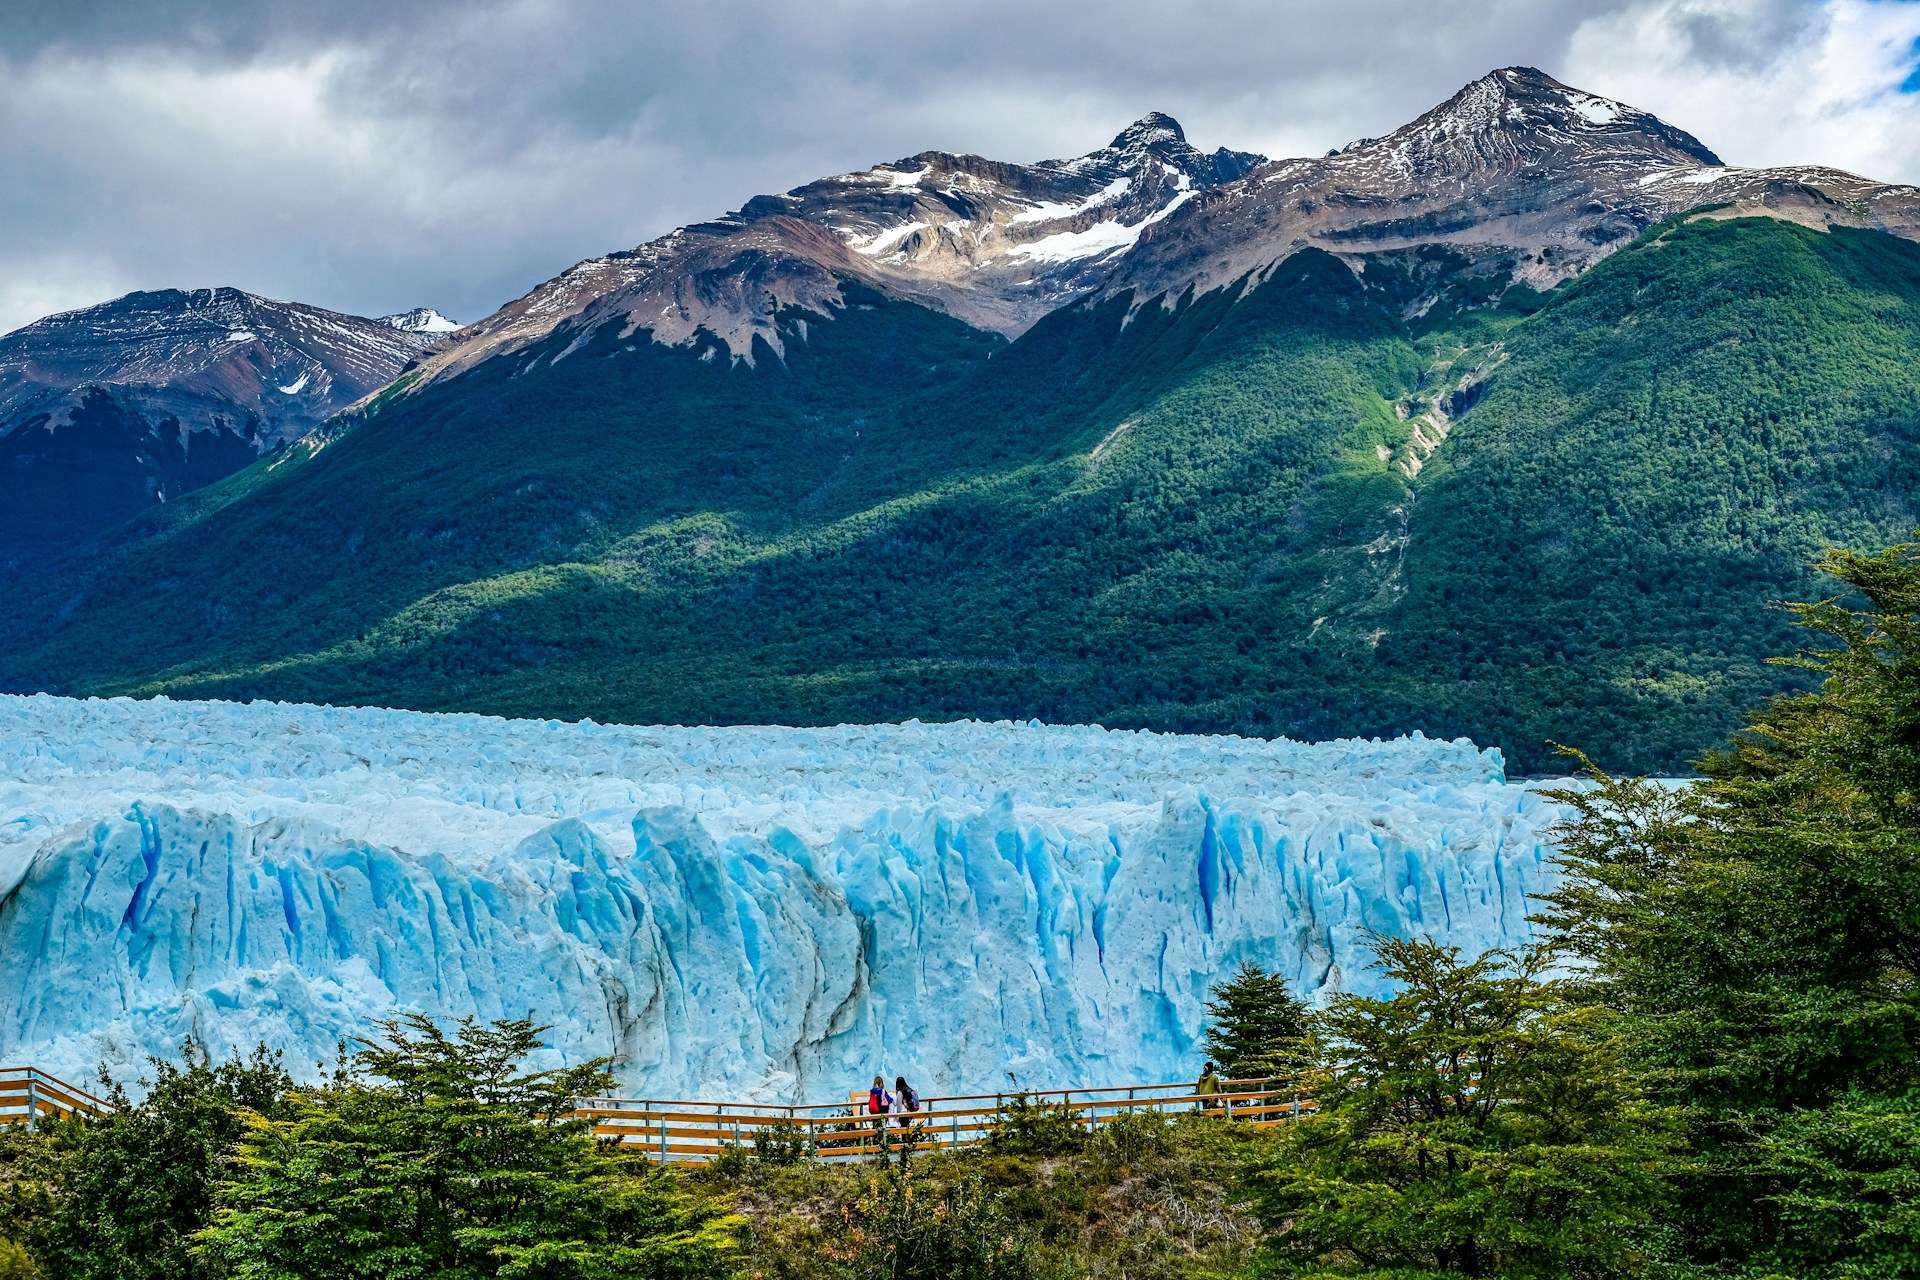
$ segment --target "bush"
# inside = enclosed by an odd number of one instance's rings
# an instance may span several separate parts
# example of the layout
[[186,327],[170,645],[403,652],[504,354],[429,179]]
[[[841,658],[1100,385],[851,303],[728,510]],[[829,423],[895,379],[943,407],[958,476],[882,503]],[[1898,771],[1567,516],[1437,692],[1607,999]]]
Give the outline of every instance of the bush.
[[1156,1111],[1129,1111],[1105,1121],[1092,1130],[1086,1144],[1087,1158],[1107,1171],[1129,1168],[1167,1157],[1173,1150],[1173,1123],[1168,1117]]
[[1069,1104],[1033,1100],[1020,1093],[999,1105],[986,1145],[994,1154],[1047,1156],[1072,1154],[1081,1150],[1087,1139],[1086,1125],[1080,1115]]
[[0,1154],[0,1181],[16,1184],[0,1209],[0,1228],[26,1248],[46,1273],[61,1280],[197,1280],[202,1273],[191,1256],[193,1236],[209,1222],[218,1183],[244,1136],[247,1114],[279,1114],[291,1082],[276,1056],[260,1051],[249,1060],[215,1064],[195,1044],[183,1046],[184,1067],[154,1059],[137,1104],[118,1083],[106,1087],[113,1109],[99,1118],[36,1127],[25,1148]]
[[1035,1274],[1030,1244],[1006,1211],[1004,1195],[971,1178],[941,1188],[928,1185],[920,1174],[920,1162],[909,1161],[884,1166],[856,1205],[858,1246],[853,1273],[862,1280],[1024,1280]]
[[204,1262],[238,1280],[328,1280],[333,1277],[651,1277],[655,1280],[705,1280],[730,1271],[735,1222],[680,1190],[675,1176],[597,1141],[574,1111],[575,1098],[603,1095],[611,1085],[603,1060],[557,1070],[528,1071],[523,1064],[541,1048],[541,1029],[525,1019],[483,1026],[466,1019],[450,1035],[422,1016],[384,1022],[384,1037],[355,1056],[355,1074],[326,1088],[296,1093],[285,1119],[253,1118],[210,1227],[200,1234]]
[[10,1241],[0,1238],[0,1280],[41,1280],[42,1275],[23,1249]]
[[804,1127],[790,1122],[782,1122],[756,1128],[752,1138],[752,1158],[758,1164],[768,1166],[789,1166],[810,1158],[814,1154],[815,1148],[810,1131]]

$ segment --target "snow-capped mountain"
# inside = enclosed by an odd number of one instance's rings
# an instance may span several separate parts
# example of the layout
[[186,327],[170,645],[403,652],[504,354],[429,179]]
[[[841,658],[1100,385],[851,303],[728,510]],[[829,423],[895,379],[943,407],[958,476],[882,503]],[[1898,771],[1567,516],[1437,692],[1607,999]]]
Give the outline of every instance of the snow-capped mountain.
[[751,361],[756,340],[781,350],[778,310],[796,305],[827,315],[841,302],[840,281],[852,279],[1014,337],[1049,311],[1088,295],[1174,296],[1247,278],[1309,245],[1347,255],[1445,244],[1480,255],[1488,268],[1543,288],[1582,270],[1667,215],[1708,204],[1820,225],[1869,226],[1910,236],[1920,233],[1920,192],[1818,167],[1747,170],[1727,166],[1698,139],[1642,110],[1562,84],[1535,68],[1509,67],[1488,74],[1405,126],[1315,158],[1272,161],[1235,151],[1199,152],[1169,116],[1150,113],[1086,156],[1021,165],[932,151],[754,199],[726,217],[681,229],[629,251],[584,261],[469,328],[427,361],[423,383],[562,331],[585,338],[610,323],[668,344],[689,343],[703,329]]
[[1578,273],[1667,215],[1712,204],[1728,216],[1763,214],[1815,225],[1868,226],[1913,238],[1920,234],[1920,189],[1875,183],[1838,170],[1810,166],[1767,169],[1730,168],[1694,136],[1632,106],[1570,87],[1534,68],[1510,66],[1478,79],[1435,108],[1383,137],[1362,139],[1319,158],[1276,161],[1207,192],[1141,236],[1136,249],[1114,264],[1099,289],[1103,295],[1178,296],[1190,286],[1209,288],[1245,278],[1308,246],[1348,255],[1444,244],[1484,256],[1490,266],[1543,288]]
[[562,327],[587,333],[613,322],[668,343],[685,342],[702,328],[722,338],[735,355],[751,359],[756,338],[778,350],[782,341],[767,305],[838,306],[840,278],[852,278],[1011,336],[1088,289],[1106,263],[1198,194],[1239,177],[1263,160],[1258,155],[1221,149],[1206,154],[1191,146],[1172,117],[1153,111],[1087,155],[1022,165],[935,150],[756,198],[721,219],[685,227],[628,251],[584,261],[466,329],[451,346],[425,363],[430,377],[469,367],[495,352],[515,350]]
[[[349,402],[390,382],[408,362],[430,348],[443,330],[428,327],[438,312],[407,312],[408,324],[351,316],[299,303],[269,300],[234,288],[135,292],[105,304],[43,318],[0,338],[0,415],[11,417],[33,403],[87,385],[132,388],[165,396],[190,413],[196,401],[209,413],[243,410],[258,415],[267,445],[296,436]],[[183,416],[182,427],[192,431],[199,423]]]
[[394,328],[413,333],[430,334],[442,334],[454,332],[462,326],[430,307],[418,307],[407,311],[382,317],[382,322]]
[[8,477],[10,503],[0,515],[0,567],[232,473],[268,449],[301,435],[346,405],[392,381],[407,364],[443,340],[445,319],[429,309],[406,313],[404,326],[266,298],[230,288],[134,292],[114,301],[41,319],[0,338],[0,467]]

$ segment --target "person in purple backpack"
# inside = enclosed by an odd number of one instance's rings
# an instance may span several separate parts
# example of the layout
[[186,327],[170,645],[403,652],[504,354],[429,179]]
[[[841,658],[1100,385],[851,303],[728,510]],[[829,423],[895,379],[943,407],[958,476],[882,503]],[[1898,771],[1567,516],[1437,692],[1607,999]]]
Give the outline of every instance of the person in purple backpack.
[[892,1111],[898,1117],[897,1124],[903,1129],[911,1126],[914,1121],[914,1114],[921,1110],[921,1099],[919,1094],[906,1080],[903,1076],[897,1076],[892,1097]]

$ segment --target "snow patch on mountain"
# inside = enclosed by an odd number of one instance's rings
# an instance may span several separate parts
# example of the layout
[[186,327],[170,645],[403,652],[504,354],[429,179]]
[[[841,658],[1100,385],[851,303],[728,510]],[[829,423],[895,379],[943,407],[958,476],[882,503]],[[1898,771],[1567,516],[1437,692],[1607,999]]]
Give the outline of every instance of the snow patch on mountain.
[[613,1052],[625,1088],[654,1095],[832,1096],[884,1069],[946,1091],[1187,1075],[1194,1071],[1207,988],[1244,959],[1278,967],[1307,995],[1378,987],[1365,950],[1369,931],[1434,934],[1472,951],[1527,939],[1528,895],[1554,882],[1546,831],[1559,813],[1531,787],[1506,782],[1498,752],[1423,738],[1314,744],[1006,724],[849,726],[831,729],[623,727],[284,705],[0,697],[0,1056],[83,1077],[99,1060],[124,1069],[193,1035],[218,1053],[273,1045],[302,1073],[392,1011],[541,1019],[567,1058]]

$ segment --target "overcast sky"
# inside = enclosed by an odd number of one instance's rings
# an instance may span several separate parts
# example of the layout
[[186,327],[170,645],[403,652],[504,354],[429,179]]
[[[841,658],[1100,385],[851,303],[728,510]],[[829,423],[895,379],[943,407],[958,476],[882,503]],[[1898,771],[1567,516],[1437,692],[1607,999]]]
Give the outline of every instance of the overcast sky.
[[1495,66],[1531,63],[1574,85],[1643,107],[1697,134],[1731,163],[1825,162],[1885,180],[1920,181],[1920,0],[1110,0],[1088,4],[1025,0],[329,0],[6,0],[0,8],[0,330],[138,288],[226,285],[372,315],[425,303],[469,322],[581,258],[629,246],[767,191],[932,148],[1023,160],[1083,153],[1151,108],[1175,114],[1195,144],[1301,156],[1388,131]]

